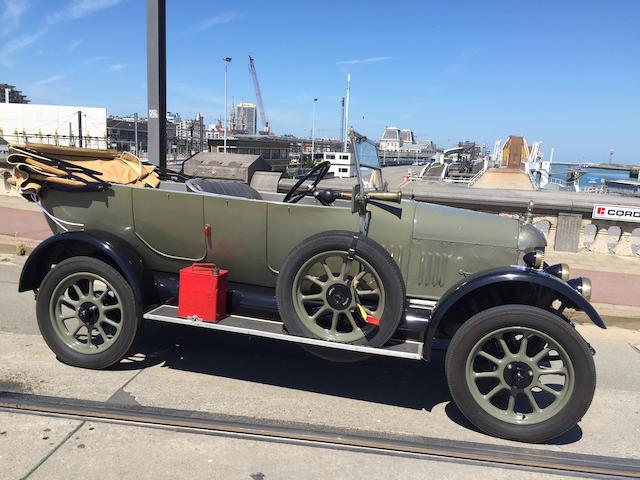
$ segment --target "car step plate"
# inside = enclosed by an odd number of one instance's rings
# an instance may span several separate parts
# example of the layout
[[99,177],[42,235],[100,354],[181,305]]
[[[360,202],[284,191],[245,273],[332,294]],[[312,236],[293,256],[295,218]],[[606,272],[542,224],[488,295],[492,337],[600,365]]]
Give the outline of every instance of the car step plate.
[[209,329],[269,338],[310,345],[369,354],[411,359],[417,360],[422,359],[423,343],[409,340],[391,339],[385,346],[377,348],[327,341],[291,335],[284,331],[282,322],[251,317],[235,315],[228,316],[216,323],[206,322],[196,319],[178,317],[178,307],[169,305],[162,305],[144,314],[145,319]]

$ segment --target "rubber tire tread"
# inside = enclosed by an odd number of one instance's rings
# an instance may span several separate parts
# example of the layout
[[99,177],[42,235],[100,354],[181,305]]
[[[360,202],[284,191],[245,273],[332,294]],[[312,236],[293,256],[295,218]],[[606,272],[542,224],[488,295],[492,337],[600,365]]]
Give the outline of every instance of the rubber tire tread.
[[[320,338],[310,331],[306,327],[300,320],[293,305],[292,290],[294,278],[299,270],[307,260],[320,253],[333,250],[340,250],[346,252],[351,246],[353,237],[357,232],[335,230],[323,232],[309,237],[293,248],[281,268],[278,277],[276,290],[278,310],[288,332],[294,335],[312,338]],[[406,289],[402,275],[396,262],[382,246],[373,240],[365,236],[361,236],[356,247],[356,254],[366,260],[376,271],[380,277],[385,291],[385,309],[380,320],[380,325],[375,334],[349,343],[372,347],[379,347],[385,344],[397,330],[404,312]]]
[[[136,300],[132,289],[119,272],[109,265],[97,259],[91,257],[77,256],[62,261],[47,273],[40,286],[36,301],[36,310],[38,326],[45,341],[61,362],[73,366],[90,369],[105,369],[119,362],[130,353],[141,330],[142,324],[141,309]],[[50,298],[54,290],[63,279],[76,272],[88,272],[96,274],[106,279],[119,294],[122,305],[122,312],[123,330],[113,345],[103,352],[88,355],[72,350],[61,341],[53,328],[49,313],[49,306]]]
[[[455,403],[466,418],[479,429],[488,434],[510,440],[533,443],[544,442],[558,437],[572,428],[580,421],[589,408],[594,395],[596,383],[596,372],[592,352],[587,342],[582,338],[571,324],[549,311],[532,306],[522,305],[503,305],[479,312],[461,326],[454,336],[448,348],[445,364],[446,375],[449,388]],[[564,348],[573,364],[575,379],[574,391],[566,405],[552,417],[540,423],[531,425],[517,425],[498,420],[480,408],[470,393],[466,380],[466,363],[468,355],[475,344],[485,335],[493,331],[510,326],[520,326],[534,328],[549,335]]]

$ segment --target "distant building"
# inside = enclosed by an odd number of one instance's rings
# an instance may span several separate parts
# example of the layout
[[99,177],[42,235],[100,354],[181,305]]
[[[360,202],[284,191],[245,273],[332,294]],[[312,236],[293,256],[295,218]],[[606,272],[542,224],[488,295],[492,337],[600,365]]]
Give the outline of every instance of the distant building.
[[171,112],[167,112],[166,115],[166,121],[174,124],[181,121],[182,120],[180,114]]
[[[234,135],[227,138],[227,152],[230,154],[242,154],[259,155],[270,164],[273,169],[277,171],[283,171],[289,162],[289,154],[291,146],[290,138],[284,137],[280,137],[260,135]],[[208,142],[209,151],[220,153],[224,152],[224,142],[223,138],[210,138]]]
[[30,103],[26,96],[22,94],[21,90],[16,90],[14,85],[4,83],[0,83],[0,103],[15,103],[26,104]]
[[401,148],[403,142],[400,130],[394,127],[387,127],[384,132],[380,140],[379,144],[379,148],[381,151],[396,152]]
[[135,148],[135,120],[129,117],[109,117],[107,120],[107,131],[109,148],[115,149],[119,151],[142,152],[147,151],[148,128],[147,119],[139,119],[137,128],[138,132],[138,149]]
[[409,144],[415,144],[416,142],[414,135],[412,130],[408,129],[402,129],[400,133],[401,140],[404,145]]
[[437,148],[434,142],[428,140],[412,143],[403,143],[402,147],[398,151],[398,153],[410,155],[417,155],[421,157],[430,156],[437,154]]
[[350,152],[339,152],[333,151],[323,153],[323,161],[329,161],[331,165],[328,173],[333,173],[335,177],[342,178],[349,178],[355,176],[355,163],[353,160]]
[[408,129],[401,130],[395,127],[387,127],[384,132],[379,142],[379,150],[384,157],[389,152],[393,158],[400,157],[411,157],[422,158],[429,157],[437,153],[437,147],[432,141],[428,140],[418,142],[412,130]]
[[257,109],[255,104],[247,103],[239,103],[236,107],[231,116],[230,126],[231,130],[235,133],[251,135],[256,135],[257,131]]

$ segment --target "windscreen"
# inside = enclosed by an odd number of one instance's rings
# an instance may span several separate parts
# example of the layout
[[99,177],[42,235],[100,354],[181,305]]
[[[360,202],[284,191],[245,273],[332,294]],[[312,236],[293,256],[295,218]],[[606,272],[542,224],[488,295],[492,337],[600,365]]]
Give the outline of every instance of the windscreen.
[[375,145],[368,140],[364,139],[356,142],[356,146],[358,158],[360,163],[361,167],[367,167],[380,168],[380,164],[377,152]]
[[358,174],[362,181],[362,185],[365,190],[370,190],[383,191],[383,185],[380,161],[378,157],[377,149],[374,143],[362,136],[354,134],[355,154],[357,158],[359,166]]

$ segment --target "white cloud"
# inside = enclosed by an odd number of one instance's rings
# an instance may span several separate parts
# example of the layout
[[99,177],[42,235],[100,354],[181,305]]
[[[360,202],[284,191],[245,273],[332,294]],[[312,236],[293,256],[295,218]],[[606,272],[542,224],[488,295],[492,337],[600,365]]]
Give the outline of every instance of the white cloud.
[[2,13],[0,16],[0,35],[5,36],[14,31],[19,27],[20,21],[23,16],[27,11],[29,4],[28,0],[4,0],[0,5],[0,10]]
[[394,59],[394,57],[382,56],[377,57],[372,57],[363,59],[359,59],[347,60],[337,62],[337,65],[350,65],[370,63],[386,61]]
[[26,11],[28,7],[28,0],[4,0],[3,5],[2,12],[3,10],[2,20],[7,21],[14,21],[22,17]]
[[84,40],[82,39],[75,39],[67,46],[66,51],[69,52],[73,51],[74,50],[82,44]]
[[13,56],[17,53],[33,44],[46,33],[46,30],[42,30],[33,34],[29,34],[16,37],[4,44],[0,49],[0,64],[6,65],[10,63]]
[[52,75],[52,76],[42,79],[34,83],[37,85],[46,85],[57,82],[64,78],[64,76],[62,75]]
[[101,64],[110,58],[107,56],[101,55],[97,55],[89,58],[83,63],[87,66],[91,66],[97,64]]
[[109,70],[111,71],[115,71],[115,72],[123,70],[126,67],[122,64],[118,63],[117,64],[113,64],[108,67]]
[[70,20],[79,19],[100,11],[113,7],[121,3],[123,0],[72,0],[67,6],[67,7],[58,12],[47,17],[47,24],[52,25],[64,20]]
[[245,16],[238,12],[234,11],[224,12],[204,20],[196,24],[193,28],[194,31],[200,31],[208,29],[214,26],[232,22],[233,21],[244,17]]

